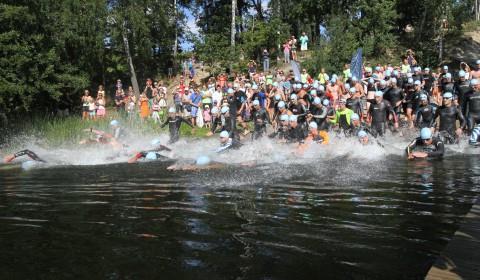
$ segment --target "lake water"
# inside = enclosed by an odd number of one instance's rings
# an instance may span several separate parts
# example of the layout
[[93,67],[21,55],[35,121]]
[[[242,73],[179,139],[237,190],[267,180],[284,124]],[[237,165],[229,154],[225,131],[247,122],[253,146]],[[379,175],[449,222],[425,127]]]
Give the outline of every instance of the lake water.
[[75,278],[126,279],[422,279],[434,261],[436,256],[446,245],[476,197],[480,180],[480,166],[477,155],[456,154],[439,161],[410,162],[397,155],[389,155],[380,160],[353,160],[347,156],[293,163],[263,163],[253,167],[229,166],[224,169],[197,172],[167,171],[168,162],[82,166],[56,166],[28,171],[0,168],[0,279],[58,279]]

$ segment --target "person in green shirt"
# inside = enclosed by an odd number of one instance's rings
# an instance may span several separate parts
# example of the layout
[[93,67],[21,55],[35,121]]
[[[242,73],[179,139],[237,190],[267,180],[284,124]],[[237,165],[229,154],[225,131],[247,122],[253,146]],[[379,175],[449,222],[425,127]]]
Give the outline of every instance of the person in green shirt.
[[351,117],[354,113],[352,110],[347,108],[346,105],[346,100],[342,98],[339,102],[339,110],[338,108],[335,114],[335,118],[331,120],[331,123],[336,125],[337,124],[338,124],[340,129],[344,131],[348,131],[350,129]]
[[302,36],[299,39],[301,46],[300,48],[302,57],[304,57],[305,52],[308,50],[308,41],[309,41],[308,37],[305,32],[302,32]]
[[349,78],[350,76],[351,78],[350,64],[345,64],[344,67],[343,74],[344,82],[346,82]]

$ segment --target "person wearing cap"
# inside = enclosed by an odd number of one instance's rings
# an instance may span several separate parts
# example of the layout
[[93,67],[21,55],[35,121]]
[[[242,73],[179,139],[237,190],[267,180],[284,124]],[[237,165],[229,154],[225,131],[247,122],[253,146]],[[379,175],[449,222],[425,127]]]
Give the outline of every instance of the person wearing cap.
[[347,137],[348,136],[356,136],[360,131],[364,131],[370,133],[370,131],[366,124],[363,122],[358,114],[354,113],[351,117],[350,126],[349,130],[345,131]]
[[313,143],[325,145],[329,144],[329,136],[327,132],[323,130],[319,131],[316,122],[310,122],[308,125],[308,133],[306,137],[299,145],[298,150],[297,148],[297,153],[302,154],[303,154],[305,150],[309,148]]
[[458,80],[455,84],[454,89],[455,87],[455,91],[454,93],[457,97],[458,107],[459,105],[461,109],[464,116],[467,116],[467,104],[466,100],[468,96],[472,94],[473,90],[473,85],[471,85],[471,81],[467,80],[466,77],[466,72],[462,70],[460,70],[458,74],[459,79]]
[[472,131],[475,126],[479,124],[480,124],[480,81],[476,79],[472,79],[471,82],[472,91],[466,98],[466,110],[465,108],[466,113],[468,128],[469,131]]
[[240,147],[241,146],[240,142],[237,141],[232,138],[230,133],[229,132],[224,130],[224,131],[221,132],[219,136],[220,143],[220,147],[219,147],[214,151],[217,153],[222,153],[227,151],[231,149],[236,149]]
[[443,93],[448,92],[455,93],[455,85],[452,78],[452,74],[451,73],[447,73],[443,76],[442,83],[442,91]]
[[361,93],[357,91],[356,87],[350,87],[349,92],[346,103],[347,108],[360,115],[362,115],[363,111],[363,109],[361,97]]
[[409,128],[414,128],[415,114],[417,112],[420,105],[420,96],[423,95],[427,95],[427,94],[422,88],[422,84],[420,80],[415,80],[414,83],[414,92],[410,95],[408,100],[406,113],[409,123]]
[[389,101],[393,107],[398,119],[400,116],[401,110],[403,102],[403,101],[405,97],[404,91],[398,86],[398,83],[397,78],[393,78],[391,79],[390,80],[390,86],[386,92],[384,94],[383,98],[388,101]]
[[416,127],[420,128],[432,128],[433,126],[436,107],[435,107],[429,103],[429,101],[428,97],[425,93],[421,93],[419,99],[420,99],[420,103],[419,107],[415,113],[415,119]]
[[[434,118],[436,121],[435,126],[442,140],[446,144],[453,144],[458,142],[458,138],[462,133],[462,129],[466,127],[466,122],[464,117],[461,111],[458,107],[453,104],[453,94],[449,92],[443,93],[443,105],[436,110]],[[460,127],[457,128],[456,121],[460,121]]]
[[283,114],[279,116],[279,121],[273,133],[269,135],[270,138],[274,138],[279,140],[282,141],[287,141],[288,137],[289,129],[289,115],[285,114]]
[[332,76],[331,83],[328,83],[326,87],[326,92],[325,96],[331,101],[331,105],[336,109],[337,105],[338,105],[338,101],[340,94],[340,87],[337,83],[337,79],[333,77]]
[[179,115],[178,116],[174,107],[170,107],[168,112],[168,116],[164,123],[159,126],[163,129],[168,123],[169,127],[170,139],[169,138],[168,144],[170,144],[174,143],[178,141],[180,137],[180,128],[182,123],[184,123],[191,127],[193,131],[194,129],[193,125],[190,122]]
[[288,133],[288,142],[293,143],[298,143],[302,141],[306,138],[308,132],[305,123],[299,123],[298,121],[298,117],[295,115],[289,115],[289,128],[290,126]]
[[359,142],[363,145],[367,145],[371,142],[369,142],[369,138],[367,132],[364,130],[359,130],[357,134],[356,135],[358,138]]
[[[244,117],[245,119],[248,112],[249,107],[247,103],[248,99],[246,92],[242,90],[238,89],[238,90],[228,94],[227,98],[229,106],[229,113],[230,119],[229,130],[232,137],[238,140],[240,136],[237,132],[237,122],[244,130],[244,135],[249,133],[247,124],[244,121]],[[258,90],[258,86],[252,86],[252,91],[257,92]]]
[[339,107],[336,111],[334,119],[329,122],[334,125],[338,125],[340,130],[345,131],[347,131],[350,127],[351,117],[354,113],[352,110],[346,107],[346,100],[342,98],[339,102]]
[[[327,119],[327,118],[329,111],[329,103],[328,99],[326,99],[322,101],[320,97],[315,97],[307,113],[307,121],[315,121],[317,124],[319,129],[322,130],[328,130],[329,126]],[[334,114],[334,112],[331,113]]]
[[254,124],[254,131],[252,135],[252,139],[254,140],[262,137],[263,135],[266,131],[266,125],[267,123],[271,124],[271,121],[268,114],[266,110],[260,106],[260,102],[258,100],[254,100],[252,103],[252,107],[251,111],[252,116],[252,120]]
[[106,132],[101,130],[97,130],[92,128],[85,129],[84,132],[89,132],[94,135],[94,139],[87,139],[83,140],[78,144],[94,144],[92,143],[108,144],[112,145],[116,149],[120,149],[123,145],[119,142],[125,135],[123,128],[120,126],[120,122],[116,120],[110,121],[111,133]]
[[368,118],[371,123],[371,132],[374,137],[383,136],[385,133],[389,119],[393,120],[395,129],[398,128],[398,120],[394,110],[392,106],[388,101],[383,99],[383,92],[377,91],[375,94],[375,100],[366,100],[371,103],[370,107],[368,111]]
[[305,118],[306,111],[306,107],[298,101],[298,97],[297,94],[292,94],[290,97],[290,102],[288,108],[288,109],[293,115],[297,115],[299,120],[297,121],[303,122]]
[[445,150],[443,141],[437,137],[434,137],[430,128],[422,128],[420,132],[420,136],[413,140],[406,148],[406,154],[408,159],[414,159],[435,158],[439,158],[443,157]]
[[[222,114],[218,107],[213,107],[211,111],[211,120],[210,131],[205,135],[207,136],[211,136],[216,132],[217,128],[222,127]],[[228,112],[228,108],[225,108],[224,111],[227,112]]]
[[166,159],[170,159],[170,158],[163,155],[159,152],[166,151],[171,152],[172,150],[166,146],[161,144],[160,140],[158,139],[153,139],[150,144],[153,148],[148,150],[139,152],[134,155],[133,157],[128,160],[128,163],[134,163],[141,159],[151,160]]

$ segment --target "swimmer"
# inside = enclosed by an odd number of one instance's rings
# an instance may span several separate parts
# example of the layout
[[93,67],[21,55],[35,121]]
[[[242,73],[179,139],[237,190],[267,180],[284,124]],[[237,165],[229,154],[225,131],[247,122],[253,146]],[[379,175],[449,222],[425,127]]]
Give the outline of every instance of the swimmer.
[[216,153],[222,153],[231,149],[238,149],[241,145],[238,141],[231,138],[229,132],[224,130],[220,134],[220,147],[215,150]]
[[478,147],[480,146],[480,124],[478,124],[472,131],[471,135],[469,139],[469,143],[471,146]]
[[327,132],[322,130],[323,131],[319,131],[317,123],[312,121],[309,125],[309,130],[308,135],[305,139],[305,140],[301,142],[296,151],[296,154],[302,155],[305,151],[308,147],[309,148],[312,143],[322,144],[323,145],[327,145],[329,142],[329,136]]
[[117,141],[123,136],[122,130],[123,131],[118,121],[113,119],[110,123],[111,128],[113,133],[111,134],[104,131],[98,130],[93,129],[93,128],[86,129],[83,131],[92,133],[95,135],[95,139],[88,139],[80,141],[80,145],[87,144],[96,143],[105,144],[109,144],[113,146],[114,148],[118,149],[123,147],[123,145]]
[[[466,127],[466,121],[462,113],[460,108],[459,108],[453,104],[453,100],[454,96],[451,92],[447,92],[443,94],[443,105],[435,111],[434,121],[439,117],[439,122],[436,126],[438,127],[439,134],[443,141],[444,142],[450,144],[458,143],[458,139],[462,134],[462,129]],[[457,120],[459,121],[460,127],[457,127]]]
[[25,155],[29,157],[32,160],[37,162],[46,163],[46,161],[45,161],[32,151],[27,149],[20,151],[10,155],[5,156],[4,159],[4,163],[9,163],[13,161],[15,159]]
[[180,127],[182,123],[184,123],[191,127],[193,131],[195,129],[194,128],[191,123],[182,117],[178,115],[175,108],[171,107],[168,112],[168,117],[164,123],[160,125],[161,128],[165,127],[168,123],[169,127],[170,137],[168,144],[172,144],[178,141],[180,136]]
[[[438,137],[433,137],[432,132],[430,128],[422,128],[420,132],[420,136],[414,140],[407,146],[406,151],[407,157],[408,159],[423,158],[439,158],[443,157],[444,153],[444,144]],[[423,151],[415,151],[415,149],[419,149],[420,147]]]
[[172,151],[171,149],[165,146],[160,144],[160,140],[156,139],[155,139],[151,141],[151,146],[156,146],[157,148],[145,151],[140,151],[142,152],[137,153],[131,158],[128,161],[128,163],[134,163],[143,158],[150,161],[154,160],[165,159],[170,159],[170,158],[161,154],[160,153],[160,152],[165,151]]

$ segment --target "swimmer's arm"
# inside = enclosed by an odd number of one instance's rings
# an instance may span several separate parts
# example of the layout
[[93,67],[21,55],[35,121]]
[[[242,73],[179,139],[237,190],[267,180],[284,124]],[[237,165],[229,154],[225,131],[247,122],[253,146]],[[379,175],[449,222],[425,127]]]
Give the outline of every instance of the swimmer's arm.
[[169,122],[170,118],[168,118],[164,121],[166,122],[163,122],[161,125],[160,123],[160,128],[164,128]]
[[192,128],[193,128],[193,125],[188,121],[182,117],[181,120],[181,122],[183,122]]
[[145,157],[146,153],[144,152],[140,152],[136,154],[133,157],[128,160],[128,163],[134,163],[136,162],[141,158]]
[[436,145],[437,150],[430,152],[426,153],[428,154],[428,157],[436,158],[443,157],[444,153],[445,150],[444,145],[442,141],[438,141]]

